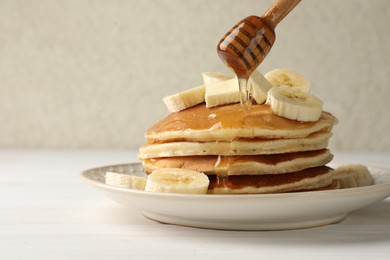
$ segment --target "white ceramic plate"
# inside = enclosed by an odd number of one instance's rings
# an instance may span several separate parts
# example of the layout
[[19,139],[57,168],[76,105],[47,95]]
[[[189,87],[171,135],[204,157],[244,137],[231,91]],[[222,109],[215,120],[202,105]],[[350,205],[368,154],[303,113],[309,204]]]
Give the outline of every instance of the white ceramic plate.
[[142,176],[146,176],[140,163],[106,166],[87,170],[81,173],[82,180],[102,192],[111,199],[125,205],[138,208],[146,217],[160,222],[202,228],[233,230],[276,230],[306,228],[334,223],[340,221],[351,211],[356,210],[382,200],[390,196],[390,169],[378,167],[368,167],[375,178],[375,184],[371,186],[337,190],[271,194],[237,195],[198,195],[155,193],[114,187],[105,184],[105,172],[110,171]]

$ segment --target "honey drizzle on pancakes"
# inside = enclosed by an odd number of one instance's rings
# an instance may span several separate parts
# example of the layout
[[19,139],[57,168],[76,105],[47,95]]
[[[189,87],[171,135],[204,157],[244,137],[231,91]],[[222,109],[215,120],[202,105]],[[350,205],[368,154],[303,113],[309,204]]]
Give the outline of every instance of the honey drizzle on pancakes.
[[196,130],[203,129],[226,128],[260,128],[293,130],[299,128],[306,128],[315,124],[315,122],[302,122],[294,120],[290,120],[273,114],[269,106],[265,105],[252,105],[251,112],[247,113],[241,108],[240,104],[233,104],[209,108],[206,108],[204,104],[201,104],[182,111],[168,115],[166,119],[162,120],[147,130],[147,132],[153,132],[172,131],[192,129]]
[[[229,177],[226,173],[219,171],[218,172],[218,168],[221,163],[222,159],[221,160],[221,155],[218,155],[216,161],[214,165],[215,173],[216,180],[218,187],[223,188],[227,188],[228,179]],[[211,178],[208,175],[209,179]]]
[[201,104],[176,113],[172,113],[152,126],[147,130],[145,135],[149,144],[167,141],[182,140],[211,141],[209,140],[229,141],[239,138],[289,138],[304,137],[314,132],[330,130],[337,121],[335,117],[324,111],[319,121],[315,122],[301,122],[281,117],[273,114],[268,105],[252,105],[250,113],[246,113],[239,104],[233,104],[210,108],[206,108],[204,104]]

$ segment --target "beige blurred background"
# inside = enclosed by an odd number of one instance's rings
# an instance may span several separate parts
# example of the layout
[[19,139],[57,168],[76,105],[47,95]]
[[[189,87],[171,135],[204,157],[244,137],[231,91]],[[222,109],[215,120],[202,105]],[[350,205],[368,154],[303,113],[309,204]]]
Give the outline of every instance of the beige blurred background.
[[[272,0],[153,0],[145,1],[123,0],[97,1],[88,0],[60,1],[37,1],[0,0],[0,148],[135,148],[144,143],[143,133],[152,124],[168,114],[161,97],[201,84],[202,80],[200,73],[204,71],[228,72],[215,52],[216,44],[224,33],[238,21],[249,15],[263,13]],[[335,149],[345,151],[390,151],[390,126],[389,113],[390,85],[390,1],[386,0],[305,0],[276,28],[277,39],[271,52],[259,70],[264,72],[281,67],[293,69],[305,75],[312,82],[312,92],[324,100],[326,110],[333,112],[339,119],[331,145]]]

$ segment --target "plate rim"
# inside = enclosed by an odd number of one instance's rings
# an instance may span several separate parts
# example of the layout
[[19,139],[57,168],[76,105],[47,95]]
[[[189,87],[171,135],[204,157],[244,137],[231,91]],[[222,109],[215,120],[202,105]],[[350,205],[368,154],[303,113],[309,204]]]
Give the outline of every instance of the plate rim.
[[[114,191],[127,193],[140,196],[159,197],[181,199],[200,199],[204,198],[216,200],[226,200],[241,199],[245,197],[245,199],[277,199],[286,198],[290,200],[295,198],[299,198],[308,196],[314,196],[318,197],[325,196],[325,197],[342,195],[347,196],[352,196],[356,194],[386,191],[390,192],[390,179],[388,182],[376,184],[368,186],[350,188],[346,189],[327,190],[319,191],[303,191],[287,193],[277,193],[255,194],[189,194],[167,193],[150,192],[146,191],[117,187],[108,185],[99,181],[93,180],[87,177],[86,175],[93,171],[103,168],[114,167],[122,167],[134,165],[138,167],[143,165],[139,162],[132,163],[124,163],[100,166],[91,168],[84,170],[79,174],[82,181],[92,186]],[[367,168],[375,168],[382,171],[387,171],[390,178],[390,168],[379,165],[367,164]],[[345,164],[345,163],[332,162],[332,165]]]

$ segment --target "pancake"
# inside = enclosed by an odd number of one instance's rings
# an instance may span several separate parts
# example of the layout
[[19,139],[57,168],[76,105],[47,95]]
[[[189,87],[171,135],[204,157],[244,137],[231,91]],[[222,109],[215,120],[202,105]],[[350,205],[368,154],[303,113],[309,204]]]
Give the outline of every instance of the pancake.
[[292,192],[296,192],[313,191],[324,191],[340,189],[341,187],[341,186],[340,182],[333,177],[332,183],[330,185],[315,189],[305,189],[294,191]]
[[334,169],[324,166],[309,168],[297,172],[274,175],[247,175],[233,176],[219,177],[215,175],[209,175],[210,183],[207,193],[218,194],[248,194],[271,193],[275,193],[297,191],[317,189],[331,185],[333,181]]
[[141,159],[164,157],[186,156],[197,155],[221,155],[225,156],[240,155],[276,154],[304,151],[309,151],[323,149],[327,147],[329,138],[332,136],[331,132],[316,132],[304,138],[286,139],[250,139],[234,140],[230,142],[172,142],[156,144],[148,144],[141,147],[138,156]]
[[338,180],[334,179],[333,179],[331,184],[327,186],[317,189],[313,190],[307,190],[310,191],[321,191],[332,190],[339,189],[341,188],[341,184]]
[[333,156],[328,149],[293,153],[270,155],[254,155],[232,156],[219,156],[215,155],[197,156],[169,157],[147,159],[142,162],[145,171],[149,173],[155,170],[165,168],[178,168],[197,171],[210,175],[210,174],[229,175],[247,175],[270,174],[280,174],[298,171],[308,168],[325,165],[332,160]]
[[327,148],[329,139],[332,135],[331,131],[337,120],[332,114],[323,111],[319,119],[314,122],[304,122],[288,119],[274,114],[268,105],[252,105],[249,113],[243,110],[240,104],[232,104],[210,108],[206,108],[204,103],[176,113],[172,113],[148,129],[145,134],[148,143],[140,147],[138,155],[146,172],[150,173],[155,170],[166,168],[178,168],[202,172],[208,175],[210,182],[208,193],[215,194],[246,194],[271,193],[333,189],[338,188],[339,183],[333,180],[334,170],[324,165],[332,160],[333,156]]
[[216,141],[231,141],[240,138],[264,138],[268,139],[291,138],[302,138],[319,131],[330,131],[337,122],[337,119],[329,113],[323,111],[319,120],[314,122],[302,122],[281,117],[274,114],[268,105],[252,105],[249,113],[245,112],[239,104],[232,104],[210,108],[206,108],[204,104],[201,104],[176,113],[173,113],[154,125],[146,131],[145,136],[149,144],[170,141],[199,141],[203,142]]

